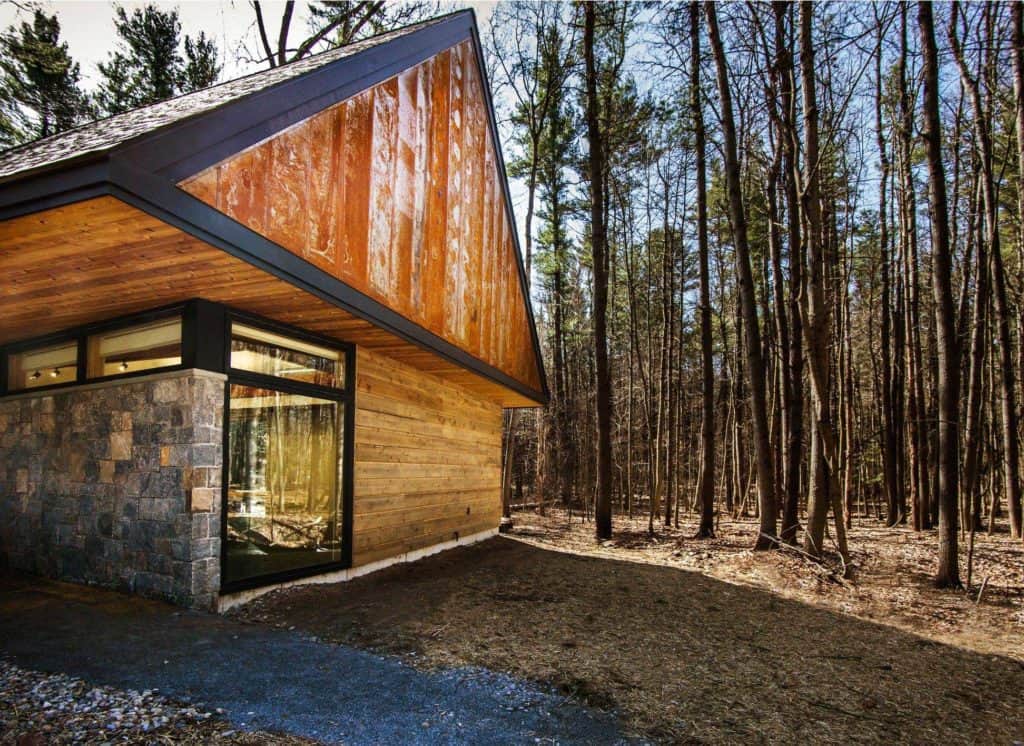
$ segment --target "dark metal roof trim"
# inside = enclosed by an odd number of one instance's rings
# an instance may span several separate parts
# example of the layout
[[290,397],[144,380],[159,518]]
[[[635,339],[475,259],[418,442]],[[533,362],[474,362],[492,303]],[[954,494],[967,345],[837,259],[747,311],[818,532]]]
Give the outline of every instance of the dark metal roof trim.
[[19,181],[0,187],[0,221],[79,201],[107,193],[108,171],[108,160],[105,156],[76,160],[64,170],[48,174],[31,175]]

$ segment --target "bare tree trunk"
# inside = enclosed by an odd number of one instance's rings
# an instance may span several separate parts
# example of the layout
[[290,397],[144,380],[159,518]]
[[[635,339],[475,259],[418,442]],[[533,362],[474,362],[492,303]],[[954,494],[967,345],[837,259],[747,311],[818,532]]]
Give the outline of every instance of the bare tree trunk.
[[892,354],[891,285],[891,270],[887,213],[888,207],[887,190],[890,166],[883,128],[882,105],[882,52],[883,27],[879,18],[878,43],[875,60],[876,83],[875,96],[876,131],[879,153],[881,176],[879,186],[879,227],[881,294],[881,325],[880,338],[881,356],[882,426],[881,446],[887,513],[886,522],[888,526],[895,526],[901,518],[899,496],[902,490],[898,477],[896,423],[894,418]]
[[786,16],[791,13],[792,2],[773,2],[775,21],[775,59],[780,97],[781,111],[779,138],[782,150],[782,176],[786,202],[789,263],[789,348],[784,352],[790,389],[790,398],[787,406],[786,423],[787,438],[784,499],[781,537],[784,542],[795,545],[799,521],[799,501],[801,486],[801,474],[804,451],[803,441],[804,429],[803,419],[804,401],[803,371],[804,365],[802,321],[800,317],[800,305],[804,290],[803,259],[801,250],[800,205],[796,176],[797,172],[798,135],[796,129],[796,109],[793,55],[786,41]]
[[725,166],[730,218],[734,237],[741,309],[746,329],[746,354],[750,379],[751,405],[755,444],[760,522],[759,534],[755,543],[755,549],[769,549],[776,545],[776,496],[772,455],[770,447],[765,388],[765,373],[748,241],[746,217],[741,190],[737,143],[726,59],[718,27],[716,10],[714,4],[706,4],[705,8],[709,35],[716,64],[725,148]]
[[800,37],[804,124],[804,164],[805,176],[803,190],[804,235],[808,265],[803,324],[807,348],[814,414],[814,437],[812,453],[816,460],[812,464],[813,485],[808,502],[808,517],[804,545],[804,550],[816,557],[821,555],[828,510],[830,505],[834,511],[837,542],[844,562],[848,561],[843,514],[838,481],[838,448],[830,411],[831,367],[828,353],[831,336],[831,312],[825,297],[826,259],[823,242],[819,192],[820,170],[818,143],[818,116],[812,30],[813,4],[800,4]]
[[994,319],[1000,358],[1002,436],[1005,491],[1010,513],[1011,532],[1014,537],[1021,538],[1021,494],[1014,366],[1010,327],[1010,313],[1007,296],[1005,273],[1001,252],[998,212],[999,208],[996,195],[990,115],[984,107],[977,80],[970,76],[956,32],[959,4],[954,2],[949,31],[949,36],[964,87],[967,91],[972,104],[975,136],[979,145],[983,200],[995,315]]
[[595,526],[597,539],[606,539],[612,536],[611,495],[611,385],[608,355],[607,324],[608,265],[605,221],[604,170],[604,136],[599,119],[595,43],[596,7],[593,2],[584,5],[584,51],[586,76],[586,114],[589,149],[588,159],[591,194],[591,235],[594,289],[593,302],[596,381],[597,457],[596,471]]
[[[1012,63],[1014,79],[1015,107],[1015,125],[1018,153],[1018,182],[1017,186],[1018,208],[1018,243],[1019,271],[1024,279],[1024,8],[1020,2],[1013,2],[1012,7],[1012,18],[1013,32]],[[1021,368],[1024,368],[1024,316],[1018,308],[1019,330],[1018,340],[1019,350],[1018,358]],[[1017,535],[1023,537],[1021,509],[1019,504],[1021,497],[1017,494]],[[1019,486],[1019,473],[1016,479]]]
[[927,146],[932,247],[932,271],[938,356],[937,382],[938,386],[939,435],[938,444],[939,565],[935,581],[939,587],[960,587],[957,545],[958,477],[959,450],[958,445],[959,349],[951,284],[952,266],[945,173],[942,157],[942,147],[938,97],[938,53],[935,41],[931,2],[919,2],[918,18],[923,56],[923,136]]
[[700,80],[700,2],[691,2],[689,6],[691,41],[690,102],[694,128],[697,190],[697,229],[698,237],[700,297],[701,371],[702,388],[701,467],[698,491],[701,518],[697,534],[698,539],[714,537],[715,421],[714,416],[715,402],[712,351],[710,284],[708,261],[708,216],[707,199],[705,137]]
[[[971,333],[969,378],[967,395],[966,422],[963,444],[964,452],[964,468],[961,488],[968,501],[964,520],[970,521],[973,530],[980,519],[980,482],[979,467],[984,447],[982,434],[983,376],[985,349],[988,342],[989,275],[987,254],[983,240],[977,240],[975,263],[975,290],[973,302],[973,323]],[[972,225],[969,229],[973,232],[979,229],[981,225]],[[972,216],[972,223],[980,223],[976,216]],[[975,199],[975,210],[979,200]]]

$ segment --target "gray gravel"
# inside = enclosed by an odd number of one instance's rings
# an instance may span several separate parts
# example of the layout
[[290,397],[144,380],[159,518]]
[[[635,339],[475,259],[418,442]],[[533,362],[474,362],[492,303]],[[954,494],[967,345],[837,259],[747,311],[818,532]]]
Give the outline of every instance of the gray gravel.
[[89,681],[126,690],[157,689],[163,696],[222,709],[225,717],[238,729],[283,731],[332,743],[363,744],[496,744],[517,743],[612,744],[626,742],[613,715],[589,710],[531,684],[480,669],[454,669],[423,673],[395,659],[307,638],[293,631],[246,625],[219,616],[176,610],[168,606],[103,591],[74,589],[57,584],[22,580],[15,590],[0,583],[0,652],[23,668],[66,673]]
[[171,701],[152,690],[126,691],[107,686],[95,687],[78,678],[62,674],[48,674],[24,669],[0,659],[0,734],[35,733],[50,741],[85,743],[135,741],[157,731],[166,733],[191,727],[212,717],[213,713],[195,706]]

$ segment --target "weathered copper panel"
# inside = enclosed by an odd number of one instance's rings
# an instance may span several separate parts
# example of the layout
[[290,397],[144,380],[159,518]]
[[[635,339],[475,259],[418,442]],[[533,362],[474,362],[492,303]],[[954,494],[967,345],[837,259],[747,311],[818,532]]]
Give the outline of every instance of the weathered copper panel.
[[485,176],[483,171],[485,160],[484,140],[487,133],[487,124],[483,108],[483,93],[476,65],[466,65],[466,146],[468,190],[467,219],[463,232],[467,239],[463,248],[463,265],[466,269],[466,282],[463,291],[463,306],[466,310],[467,343],[471,349],[481,350],[480,334],[481,330],[480,320],[482,308],[481,279],[483,255],[482,250]]
[[342,254],[341,279],[360,289],[366,288],[367,278],[367,246],[369,230],[370,200],[370,181],[368,177],[372,148],[372,116],[373,90],[362,93],[341,104],[345,117],[343,134],[346,140],[345,149],[345,170],[336,177],[345,180],[346,186],[345,218],[341,227],[343,236],[340,246]]
[[394,305],[394,289],[392,261],[394,227],[395,190],[397,119],[397,81],[393,78],[377,86],[374,92],[373,123],[372,134],[373,141],[370,165],[371,195],[370,236],[368,246],[368,288],[373,295]]
[[306,258],[327,272],[333,272],[337,262],[337,235],[334,228],[340,221],[338,211],[342,198],[339,194],[339,183],[343,181],[333,177],[340,172],[338,159],[339,155],[337,144],[339,131],[338,122],[339,110],[332,109],[314,117],[310,122],[310,163],[324,163],[330,167],[321,169],[308,168],[307,202],[309,218],[306,251]]
[[[302,127],[293,127],[269,141],[267,170],[272,174],[287,174],[291,177],[278,180],[272,193],[273,199],[267,201],[264,235],[271,240],[282,245],[300,236],[305,239],[307,218],[306,197],[308,190],[310,128],[308,124]],[[308,255],[308,243],[301,239],[298,247],[304,257]]]
[[444,291],[441,297],[444,304],[444,335],[466,348],[465,311],[462,300],[463,285],[466,270],[462,261],[462,246],[466,238],[464,234],[464,214],[466,165],[464,159],[465,146],[463,85],[464,81],[463,51],[461,45],[451,49],[449,104],[449,168],[447,197],[448,215],[448,226],[445,249],[445,276]]
[[432,332],[535,389],[540,389],[538,362],[534,358],[526,304],[517,269],[512,229],[491,134],[484,89],[472,43],[467,40],[218,164],[180,184],[185,190]]
[[[485,178],[484,182],[482,231],[481,248],[482,253],[481,262],[482,272],[480,296],[481,313],[480,322],[483,331],[493,328],[494,320],[493,311],[495,266],[496,260],[495,243],[493,239],[493,228],[495,193],[495,180]],[[489,138],[484,138],[484,173],[489,174],[494,166],[492,145]],[[481,333],[479,346],[481,358],[490,358],[492,352],[491,337],[490,333]]]
[[438,299],[443,298],[446,256],[445,248],[448,228],[447,211],[447,192],[449,160],[450,102],[450,51],[443,51],[426,64],[431,71],[430,118],[430,188],[427,198],[427,233],[425,250],[421,299],[417,307],[425,326],[432,330],[444,328],[445,305]]

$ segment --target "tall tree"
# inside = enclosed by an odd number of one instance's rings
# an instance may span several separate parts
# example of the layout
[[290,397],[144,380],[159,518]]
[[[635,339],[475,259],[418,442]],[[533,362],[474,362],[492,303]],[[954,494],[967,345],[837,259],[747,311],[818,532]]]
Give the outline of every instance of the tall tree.
[[107,114],[116,114],[129,109],[154,103],[210,85],[215,81],[220,72],[216,45],[201,32],[198,37],[182,36],[178,9],[164,10],[152,3],[142,8],[135,8],[130,14],[121,6],[115,8],[115,28],[119,37],[118,47],[98,66],[102,79],[96,96],[100,106]]
[[210,86],[216,82],[221,70],[221,66],[218,62],[218,53],[214,42],[206,36],[201,30],[196,38],[186,36],[184,41],[185,63],[179,82],[179,89],[183,92],[198,90]]
[[[556,97],[560,97],[571,70],[575,43],[564,34],[560,5],[540,3],[534,4],[508,3],[496,7],[490,21],[491,43],[488,61],[498,90],[510,92],[515,102],[511,120],[515,127],[517,151],[509,164],[509,175],[525,177],[527,190],[524,232],[524,260],[528,281],[532,274],[534,232],[533,227],[539,171],[541,167],[541,141],[548,129]],[[503,518],[510,519],[512,476],[516,451],[518,410],[511,410],[506,419],[506,432],[503,459],[502,499]]]
[[705,131],[701,85],[700,2],[690,2],[689,9],[691,56],[690,81],[690,101],[694,143],[697,198],[697,227],[700,294],[699,298],[700,322],[702,412],[701,433],[701,461],[698,490],[700,509],[700,522],[697,533],[698,538],[714,537],[715,431],[715,405],[710,280],[708,261],[708,215],[706,174]]
[[1003,463],[1005,494],[1009,504],[1011,531],[1014,537],[1021,537],[1022,531],[1019,436],[1017,425],[1015,374],[1012,343],[1010,311],[1002,253],[999,220],[999,205],[996,190],[997,178],[993,154],[991,113],[984,104],[979,83],[968,68],[957,30],[960,14],[960,4],[954,1],[948,32],[950,42],[960,74],[961,81],[971,103],[974,129],[979,160],[985,223],[985,237],[988,247],[995,327],[1000,366]]
[[[1019,282],[1024,279],[1024,4],[1015,1],[1012,5],[1012,64],[1014,97],[1015,131],[1017,147],[1017,221],[1018,227],[1017,238]],[[1024,375],[1020,369],[1024,367],[1024,316],[1018,308],[1018,375]]]
[[598,70],[595,51],[598,4],[587,2],[583,6],[584,20],[583,50],[585,65],[586,128],[588,144],[588,169],[590,192],[591,241],[593,284],[593,316],[595,359],[597,427],[595,522],[596,536],[601,540],[612,536],[611,496],[612,488],[611,410],[612,406],[610,365],[608,355],[607,311],[608,299],[608,257],[606,223],[604,133],[600,117],[600,103],[598,95]]
[[551,321],[549,347],[553,365],[550,416],[544,419],[549,423],[550,436],[537,442],[547,442],[551,457],[546,460],[550,467],[538,475],[537,480],[542,493],[538,496],[543,510],[545,479],[564,505],[569,505],[572,498],[573,474],[576,462],[576,451],[571,435],[571,394],[569,373],[567,366],[568,306],[572,251],[568,225],[574,210],[567,173],[576,155],[574,151],[575,133],[574,123],[565,100],[566,91],[557,88],[551,101],[547,124],[538,143],[539,163],[538,173],[539,223],[536,265],[541,284],[548,293]]
[[705,5],[709,39],[715,60],[724,144],[725,175],[730,221],[734,241],[736,271],[739,285],[739,303],[744,325],[746,358],[749,372],[750,404],[753,423],[760,521],[760,528],[754,549],[770,549],[776,545],[776,499],[773,458],[771,452],[764,373],[762,345],[748,239],[746,214],[741,183],[736,131],[726,56],[719,31],[716,7],[710,3]]
[[958,446],[959,350],[951,285],[952,265],[945,172],[943,161],[938,85],[939,67],[931,2],[918,2],[918,19],[923,57],[923,124],[922,135],[926,144],[929,178],[929,190],[933,289],[938,350],[938,385],[939,415],[938,444],[939,564],[935,582],[942,587],[960,587],[957,542],[958,481],[959,450]]
[[813,3],[801,3],[800,8],[800,44],[804,129],[804,174],[802,188],[802,205],[805,254],[808,268],[804,305],[802,310],[814,411],[812,417],[812,488],[808,503],[808,517],[803,549],[814,556],[820,556],[823,549],[824,531],[829,507],[833,509],[838,543],[844,562],[848,557],[845,538],[845,524],[839,491],[838,470],[838,447],[831,412],[832,383],[829,353],[832,330],[832,318],[825,285],[833,270],[824,248],[823,223],[821,212],[820,177],[822,169],[819,150],[818,115],[814,42],[812,31]]
[[[804,291],[800,198],[798,186],[798,134],[796,130],[796,100],[793,56],[787,37],[787,20],[792,14],[792,2],[773,2],[774,26],[774,73],[779,96],[777,146],[781,151],[781,175],[786,204],[789,271],[789,304],[785,319],[789,323],[788,349],[783,349],[788,396],[785,415],[786,447],[784,475],[785,483],[781,539],[788,544],[795,544],[799,520],[799,500],[801,492],[801,469],[804,453],[804,392],[803,379],[804,361],[802,324],[800,306]],[[782,276],[776,279],[781,294]],[[780,345],[784,341],[780,333]]]
[[436,12],[437,3],[418,0],[398,3],[381,0],[322,0],[310,4],[310,17],[307,32],[297,43],[292,41],[295,0],[287,0],[282,7],[277,37],[271,38],[263,5],[259,0],[251,0],[262,53],[249,61],[265,64],[272,68],[300,59],[328,47],[350,44],[363,38],[407,25],[429,17]]
[[34,9],[32,23],[23,22],[19,28],[11,27],[0,38],[0,145],[12,145],[21,140],[45,137],[68,129],[91,117],[92,109],[87,97],[80,87],[80,67],[70,56],[67,43],[60,40],[60,25],[56,16],[48,16],[38,9]]
[[893,328],[891,306],[891,262],[888,213],[888,189],[890,174],[890,164],[883,120],[883,87],[882,62],[884,46],[885,27],[876,9],[875,16],[877,39],[875,58],[875,121],[880,170],[878,220],[879,265],[881,286],[880,299],[880,344],[882,421],[880,438],[884,489],[887,508],[886,524],[893,526],[903,520],[902,497],[903,491],[898,479],[900,458],[898,446],[897,429],[899,421],[895,400],[898,395],[894,390],[893,355]]

